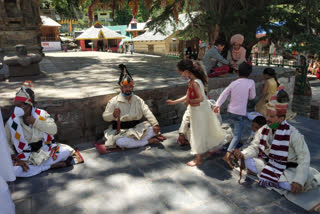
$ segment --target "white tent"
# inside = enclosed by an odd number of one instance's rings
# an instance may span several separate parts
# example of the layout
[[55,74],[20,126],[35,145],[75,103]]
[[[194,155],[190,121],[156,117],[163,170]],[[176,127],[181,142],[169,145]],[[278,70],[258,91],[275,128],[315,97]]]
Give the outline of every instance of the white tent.
[[126,37],[106,27],[100,25],[96,25],[91,27],[86,30],[75,39],[78,40],[98,40],[103,38],[104,39],[121,39]]

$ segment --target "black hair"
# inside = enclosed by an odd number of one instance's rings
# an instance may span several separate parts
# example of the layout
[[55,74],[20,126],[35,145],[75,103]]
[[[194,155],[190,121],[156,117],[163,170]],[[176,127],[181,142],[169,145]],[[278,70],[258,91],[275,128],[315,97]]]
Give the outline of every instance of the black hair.
[[267,123],[265,117],[263,116],[256,116],[253,120],[253,121],[251,122],[256,123],[261,127],[265,125]]
[[290,99],[288,93],[286,91],[282,90],[280,90],[277,94],[277,101],[280,103],[289,103]]
[[181,60],[177,65],[177,68],[182,72],[186,70],[190,71],[194,76],[201,80],[204,86],[204,88],[207,88],[208,82],[208,78],[203,68],[203,67],[198,61],[194,62],[192,60],[186,59],[185,60]]
[[251,75],[252,70],[252,66],[246,62],[244,62],[240,64],[239,67],[238,73],[239,77],[245,77],[245,78],[249,77],[250,73]]
[[128,71],[126,66],[123,64],[119,64],[119,69],[120,67],[121,72],[118,82],[119,86],[120,85],[122,80],[123,80],[124,75],[127,74],[129,76],[130,76],[131,79],[133,79],[131,75]]
[[226,44],[226,42],[225,41],[221,39],[217,39],[217,41],[216,39],[214,45],[216,46],[220,45],[225,46]]
[[276,74],[275,70],[269,67],[267,68],[265,68],[263,72],[263,74],[268,75],[273,78],[274,78],[274,80],[276,81],[278,88],[279,86],[280,85],[276,76]]
[[25,90],[28,94],[29,95],[31,100],[34,105],[35,102],[35,95],[33,90],[29,88],[26,88]]

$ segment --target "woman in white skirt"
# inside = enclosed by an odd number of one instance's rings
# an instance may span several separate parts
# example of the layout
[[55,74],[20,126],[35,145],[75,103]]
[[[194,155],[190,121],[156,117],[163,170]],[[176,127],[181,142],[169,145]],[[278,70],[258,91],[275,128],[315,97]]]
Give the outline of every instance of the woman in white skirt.
[[196,166],[202,163],[202,155],[213,150],[218,147],[220,147],[224,142],[226,131],[222,129],[220,122],[217,116],[213,113],[211,109],[210,104],[205,93],[205,89],[207,86],[208,80],[203,68],[199,62],[193,62],[190,60],[181,60],[177,65],[177,71],[184,77],[189,79],[189,85],[188,90],[185,96],[173,101],[174,100],[167,100],[167,104],[172,105],[180,103],[185,102],[186,105],[190,105],[190,124],[191,138],[190,136],[191,153],[196,155],[195,159],[187,163],[190,166]]

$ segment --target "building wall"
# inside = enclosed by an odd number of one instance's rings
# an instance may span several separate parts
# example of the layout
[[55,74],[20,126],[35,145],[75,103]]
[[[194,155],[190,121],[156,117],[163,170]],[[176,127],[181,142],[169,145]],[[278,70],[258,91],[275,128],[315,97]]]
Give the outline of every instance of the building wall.
[[[138,53],[154,54],[157,55],[165,55],[168,53],[165,41],[136,41],[138,42],[133,42],[134,44],[134,51]],[[148,51],[149,45],[153,45],[153,52]]]
[[[112,21],[113,21],[112,15],[112,11],[110,10],[104,10],[106,11],[100,10],[98,10],[94,12],[93,17],[94,18],[93,22],[98,21],[103,25],[108,26],[110,26]],[[88,14],[84,14],[83,20],[86,22],[88,22],[89,19]],[[98,20],[95,20],[95,15],[99,16],[98,17]]]

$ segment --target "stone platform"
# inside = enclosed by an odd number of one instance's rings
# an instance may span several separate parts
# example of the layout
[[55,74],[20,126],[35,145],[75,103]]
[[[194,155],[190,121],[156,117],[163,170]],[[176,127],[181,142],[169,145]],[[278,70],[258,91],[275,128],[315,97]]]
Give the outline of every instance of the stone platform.
[[[139,54],[130,55],[113,53],[99,52],[56,52],[54,53],[46,53],[46,57],[40,63],[42,74],[28,79],[34,81],[37,107],[47,110],[55,119],[59,128],[57,140],[69,144],[77,144],[81,142],[92,141],[102,136],[103,131],[109,126],[103,121],[101,116],[108,101],[119,92],[119,87],[117,84],[120,72],[118,66],[121,63],[126,64],[136,83],[135,89],[135,93],[143,98],[149,106],[159,121],[161,126],[166,126],[179,123],[185,110],[185,106],[183,104],[175,106],[169,106],[164,103],[167,98],[173,99],[185,95],[187,88],[186,82],[175,72],[178,59]],[[11,115],[12,109],[11,105],[13,97],[25,79],[19,78],[14,78],[7,82],[0,83],[0,91],[2,112],[5,120]],[[221,78],[214,78],[209,80],[209,96],[216,100],[223,90],[229,83],[238,77],[231,74],[229,76]],[[292,99],[295,74],[293,70],[282,68],[275,68],[280,82],[284,84]],[[262,88],[263,82],[262,71],[265,67],[254,67],[251,78],[255,80],[258,98]],[[222,106],[225,111],[228,102]],[[248,105],[253,107],[254,102]]]
[[[257,214],[292,214],[297,213],[301,214],[308,213],[275,192],[262,188],[250,180],[243,181],[242,185],[238,185],[239,172],[235,170],[230,170],[222,160],[222,154],[212,156],[199,167],[190,167],[184,164],[192,158],[188,148],[178,146],[176,142],[177,134],[177,126],[170,126],[164,130],[168,139],[161,144],[154,146],[103,155],[99,155],[90,143],[78,145],[85,160],[84,164],[76,165],[72,168],[56,170],[50,170],[34,177],[28,178],[20,178],[10,185],[11,190],[17,214],[103,214],[107,213],[118,214],[126,213],[135,214],[199,214]],[[298,116],[295,120],[290,122],[304,134],[311,153],[311,166],[320,170],[320,155],[319,134],[313,131],[319,125],[319,121],[309,119],[304,117]],[[246,130],[250,131],[250,122],[245,120]],[[233,123],[223,115],[224,122]]]

